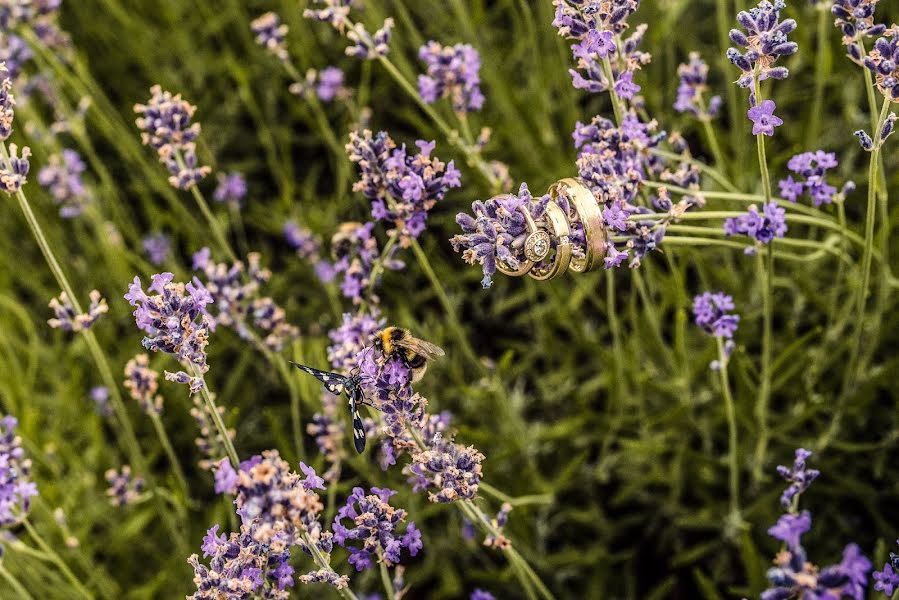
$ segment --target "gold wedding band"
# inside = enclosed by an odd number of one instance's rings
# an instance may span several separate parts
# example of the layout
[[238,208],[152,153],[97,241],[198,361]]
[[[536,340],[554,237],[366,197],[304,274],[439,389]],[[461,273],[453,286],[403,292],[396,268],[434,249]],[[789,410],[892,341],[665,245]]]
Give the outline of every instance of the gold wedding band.
[[585,254],[584,258],[572,257],[570,267],[576,272],[585,272],[593,270],[604,258],[607,246],[607,233],[598,202],[593,194],[583,181],[573,178],[566,178],[556,182],[550,187],[549,192],[553,200],[564,193],[574,208],[584,229],[585,241]]
[[[541,248],[545,244],[547,253],[549,249],[549,236],[543,231],[538,229],[536,224],[533,219],[527,206],[520,206],[519,209],[525,220],[528,232],[528,236],[525,242],[525,258],[521,263],[518,269],[512,270],[504,266],[501,260],[497,259],[496,264],[497,270],[508,276],[519,277],[525,275],[533,268],[535,261],[532,257],[536,257],[536,261],[544,258],[533,251],[534,247]],[[530,246],[532,249],[531,253],[527,252]],[[545,235],[545,241],[538,242],[538,240],[544,240]]]
[[[572,247],[570,241],[570,230],[567,215],[553,200],[546,205],[546,215],[551,225],[557,241],[554,258],[548,267],[532,269],[529,274],[534,279],[543,281],[553,279],[565,272],[570,266],[572,255]],[[549,253],[549,243],[547,242],[543,258]]]

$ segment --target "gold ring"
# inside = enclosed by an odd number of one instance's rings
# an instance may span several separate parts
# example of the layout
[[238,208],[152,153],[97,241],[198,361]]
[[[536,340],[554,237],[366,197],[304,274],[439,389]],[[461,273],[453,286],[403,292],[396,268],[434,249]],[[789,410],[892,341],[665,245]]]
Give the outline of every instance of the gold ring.
[[[546,214],[557,240],[557,245],[555,249],[555,255],[550,266],[543,268],[535,268],[528,274],[534,279],[543,281],[553,279],[565,272],[569,267],[572,256],[572,246],[570,242],[570,228],[567,215],[554,201],[547,203]],[[549,244],[547,244],[544,258],[548,254]]]
[[550,187],[549,192],[554,201],[561,194],[565,192],[571,204],[574,208],[584,229],[585,241],[585,258],[572,257],[570,268],[576,272],[585,272],[590,271],[597,267],[604,257],[607,249],[607,234],[605,225],[599,205],[594,195],[582,180],[571,178],[567,178],[556,182]]
[[[536,224],[533,219],[527,206],[520,206],[519,209],[525,220],[529,236],[525,240],[525,258],[521,263],[517,270],[512,270],[505,267],[498,258],[496,262],[496,269],[507,276],[519,277],[525,275],[533,268],[535,261],[532,257],[539,261],[546,255],[540,256],[532,250],[536,247],[538,250],[545,244],[547,254],[549,249],[549,236],[543,231],[538,229]],[[538,240],[542,240],[545,236],[545,242]]]

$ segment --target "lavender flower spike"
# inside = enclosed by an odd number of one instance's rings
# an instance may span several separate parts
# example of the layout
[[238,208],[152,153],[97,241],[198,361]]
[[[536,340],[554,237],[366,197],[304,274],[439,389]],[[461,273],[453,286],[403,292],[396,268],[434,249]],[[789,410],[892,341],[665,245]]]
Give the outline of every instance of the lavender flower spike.
[[885,37],[881,37],[876,40],[873,48],[863,60],[863,65],[873,73],[876,86],[885,98],[895,103],[899,103],[899,38],[899,25],[894,25],[885,31]]
[[721,292],[712,293],[707,291],[695,297],[693,303],[693,311],[696,324],[709,334],[718,337],[731,339],[736,330],[741,317],[737,314],[727,313],[735,307],[732,297]]
[[214,199],[219,202],[225,203],[235,208],[240,208],[247,193],[247,185],[244,176],[239,172],[232,172],[227,174],[221,173],[218,174],[218,185],[213,194]]
[[435,103],[439,97],[446,97],[451,99],[453,110],[459,114],[482,109],[484,98],[480,89],[479,71],[481,66],[479,53],[470,44],[458,44],[446,47],[435,41],[431,41],[419,48],[419,58],[427,64],[427,74],[418,76],[419,94],[426,103]]
[[187,383],[198,390],[202,380],[201,375],[208,370],[205,351],[212,321],[205,308],[213,301],[207,289],[190,284],[175,283],[171,272],[153,275],[149,291],[156,294],[150,295],[144,292],[139,277],[135,278],[124,298],[135,308],[133,312],[137,326],[147,334],[142,343],[147,350],[166,352],[174,356],[184,365],[188,365],[201,376],[184,373],[180,382]]
[[26,457],[22,445],[22,438],[15,434],[19,422],[15,417],[8,415],[0,418],[0,527],[6,527],[17,523],[29,513],[32,498],[38,495],[37,486],[30,480],[32,463],[30,459]]
[[87,330],[97,322],[102,315],[108,312],[108,306],[105,300],[97,290],[92,290],[89,295],[91,303],[86,314],[77,314],[66,292],[62,292],[58,298],[51,299],[49,305],[55,314],[55,318],[49,319],[48,323],[51,328],[58,328],[66,331],[79,332]]
[[9,70],[5,62],[0,62],[0,89],[0,142],[3,142],[9,138],[13,130],[15,99],[12,93],[12,82]]
[[[776,202],[772,201],[764,206],[761,214],[756,205],[750,205],[748,213],[742,216],[727,219],[724,224],[724,231],[727,236],[743,234],[753,238],[760,244],[770,244],[774,238],[783,238],[788,229],[786,222],[785,209],[778,207]],[[755,247],[747,247],[746,254],[755,254]]]
[[284,61],[288,60],[288,57],[285,38],[289,30],[287,25],[282,24],[278,15],[273,12],[267,12],[252,21],[250,25],[253,32],[256,36],[256,42],[265,48],[271,54],[280,60]]
[[48,158],[48,162],[38,173],[37,180],[40,185],[48,190],[56,203],[60,206],[59,213],[62,218],[72,218],[80,215],[91,200],[90,196],[81,179],[81,174],[86,170],[86,166],[76,151],[69,149],[64,149],[61,154],[53,154]]
[[145,482],[142,478],[133,476],[129,465],[123,465],[121,470],[110,469],[105,473],[105,477],[110,486],[106,492],[111,505],[117,507],[121,507],[135,503],[138,499],[145,486]]
[[780,11],[786,7],[784,0],[774,0],[773,4],[768,0],[763,0],[748,12],[742,10],[737,16],[737,20],[744,30],[732,29],[729,35],[731,42],[746,49],[743,53],[732,47],[727,50],[727,58],[743,72],[736,83],[743,88],[750,88],[750,106],[756,106],[755,90],[756,76],[760,82],[769,79],[785,79],[789,74],[788,68],[774,65],[780,57],[794,54],[798,49],[798,44],[789,41],[787,37],[797,26],[796,21],[792,19],[780,20]]

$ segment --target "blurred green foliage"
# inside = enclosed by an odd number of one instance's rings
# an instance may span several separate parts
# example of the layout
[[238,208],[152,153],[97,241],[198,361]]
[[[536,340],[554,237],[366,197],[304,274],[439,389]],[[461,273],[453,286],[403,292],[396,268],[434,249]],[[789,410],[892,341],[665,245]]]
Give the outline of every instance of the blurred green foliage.
[[[781,483],[773,471],[799,446],[815,448],[832,421],[857,315],[851,312],[857,268],[836,291],[837,311],[827,312],[837,260],[779,264],[775,284],[775,372],[771,411],[772,440],[762,465],[754,463],[761,299],[756,260],[729,249],[673,247],[652,256],[640,270],[567,276],[550,283],[498,277],[491,290],[480,289],[481,270],[465,265],[449,246],[456,213],[490,192],[458,155],[464,183],[434,210],[421,244],[460,315],[470,344],[492,365],[486,376],[466,357],[418,262],[407,252],[405,271],[386,273],[381,291],[384,316],[448,350],[419,386],[434,410],[452,410],[459,440],[484,452],[485,480],[513,497],[548,493],[553,501],[516,507],[507,528],[515,545],[559,598],[723,598],[757,596],[778,544],[764,533],[777,517]],[[43,55],[36,66],[68,106],[92,96],[83,129],[59,138],[89,158],[88,174],[96,190],[95,212],[66,222],[34,181],[25,190],[77,290],[100,289],[110,301],[110,313],[94,328],[118,375],[141,343],[123,295],[135,273],[145,279],[155,271],[141,256],[140,237],[156,230],[171,235],[176,252],[165,268],[187,279],[190,254],[212,240],[189,195],[172,191],[151,150],[141,147],[131,108],[155,82],[196,104],[203,129],[200,156],[217,170],[243,170],[251,192],[243,216],[251,245],[274,272],[268,291],[304,333],[288,356],[325,365],[326,333],[342,311],[280,236],[284,221],[293,217],[327,239],[341,221],[366,219],[366,201],[351,191],[352,170],[325,138],[316,112],[289,92],[281,66],[254,44],[247,23],[266,10],[275,10],[290,27],[288,48],[298,69],[343,66],[360,105],[371,106],[370,128],[388,130],[398,142],[436,138],[440,157],[453,158],[451,146],[379,65],[343,57],[344,40],[326,26],[301,19],[302,1],[69,0],[62,9],[62,25],[73,36],[75,59],[70,64]],[[193,591],[185,551],[160,526],[155,502],[115,510],[105,501],[103,471],[123,462],[108,422],[94,413],[86,391],[101,383],[82,339],[47,328],[47,301],[59,291],[14,202],[9,201],[0,224],[0,407],[18,416],[42,496],[32,512],[37,527],[83,579],[118,598],[177,598]],[[421,71],[416,49],[426,40],[472,43],[481,53],[485,109],[471,120],[494,131],[486,156],[508,163],[514,181],[527,181],[535,191],[576,171],[570,133],[576,121],[611,112],[607,98],[584,95],[570,86],[568,46],[554,31],[549,0],[367,0],[363,20],[372,25],[391,15],[397,22],[390,56],[409,79]],[[896,297],[879,297],[881,281],[875,278],[871,303],[884,302],[877,343],[864,345],[869,369],[846,399],[846,414],[832,442],[811,460],[823,474],[802,501],[816,516],[807,546],[814,561],[833,563],[846,543],[856,541],[879,565],[899,531],[895,371],[899,368]],[[817,12],[796,0],[787,12],[798,21],[799,54],[787,61],[793,75],[773,91],[785,123],[767,147],[775,181],[793,153],[821,148],[839,153],[840,176],[860,183],[846,205],[849,223],[862,231],[866,160],[851,133],[868,123],[862,73],[843,56],[838,30],[827,28],[830,65],[819,139],[808,139],[815,74]],[[368,454],[347,464],[336,495],[341,499],[356,485],[392,487],[424,533],[425,551],[405,572],[411,598],[460,598],[479,586],[504,599],[522,595],[502,555],[461,537],[459,513],[411,492],[397,468],[384,473]],[[734,2],[647,1],[630,21],[650,24],[644,48],[655,56],[638,78],[648,111],[666,130],[682,130],[696,156],[708,157],[697,124],[673,112],[677,64],[697,49],[711,65],[710,86],[723,95],[737,71],[722,64],[715,18],[718,3],[735,15]],[[242,455],[274,447],[295,464],[287,389],[270,364],[231,331],[218,330],[211,339],[208,380],[236,433]],[[738,415],[745,533],[725,536],[727,504],[726,426],[720,388],[708,365],[715,356],[714,342],[690,323],[691,296],[710,288],[731,293],[742,316],[731,371]],[[189,552],[197,551],[204,531],[213,523],[229,524],[227,503],[213,494],[210,473],[199,470],[190,400],[182,387],[163,382],[165,426],[185,467],[196,502],[184,517]],[[749,122],[740,115],[732,129],[726,113],[716,124],[731,164],[722,166],[746,192],[759,186]],[[57,569],[10,548],[2,561],[38,599],[72,597]],[[33,146],[35,173],[52,149],[37,133],[50,116],[37,105],[22,108],[13,141]],[[176,485],[149,421],[131,405],[141,444],[163,484]],[[326,106],[327,126],[343,144],[352,115],[338,104]],[[320,404],[315,384],[301,383],[304,424]],[[79,547],[66,548],[51,513],[60,506]],[[378,591],[375,572],[352,577],[355,591]],[[888,189],[896,190],[896,154],[889,145],[885,155]],[[797,224],[788,236],[822,238],[822,233]],[[621,325],[622,342],[616,349],[609,330],[612,317]],[[330,590],[297,586],[294,595],[333,595]],[[896,6],[883,2],[881,22],[899,18]],[[320,465],[312,439],[305,435],[305,456]],[[154,369],[173,368],[169,357],[153,356]],[[334,552],[336,570],[350,572],[340,549]],[[122,237],[111,238],[105,221],[112,221]],[[0,585],[0,599],[17,597]],[[737,209],[721,200],[708,205]]]

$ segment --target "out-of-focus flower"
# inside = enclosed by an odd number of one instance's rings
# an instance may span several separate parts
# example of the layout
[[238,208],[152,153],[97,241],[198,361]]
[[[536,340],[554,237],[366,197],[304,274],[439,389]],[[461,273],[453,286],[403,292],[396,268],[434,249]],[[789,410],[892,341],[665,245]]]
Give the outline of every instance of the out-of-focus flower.
[[427,64],[427,74],[418,76],[419,94],[426,103],[433,103],[442,97],[450,98],[454,112],[465,113],[482,109],[484,97],[480,89],[479,71],[481,66],[479,53],[469,44],[457,44],[453,46],[444,46],[435,41],[430,41],[419,49],[419,58]]
[[[0,185],[5,192],[10,195],[14,194],[20,191],[27,181],[27,176],[30,169],[29,159],[31,155],[31,151],[29,147],[23,147],[20,155],[16,144],[9,144],[8,148],[9,156],[9,161],[0,161]],[[0,134],[6,126],[2,123],[3,115],[0,112]],[[2,99],[0,99],[0,105],[2,105]],[[11,117],[9,121],[11,125]]]
[[290,550],[261,543],[253,538],[247,525],[243,525],[239,532],[233,532],[229,535],[217,534],[219,526],[215,525],[208,530],[202,545],[203,557],[209,559],[209,565],[201,563],[198,554],[192,554],[187,561],[194,569],[197,591],[189,596],[187,600],[205,600],[263,598],[270,600],[286,600],[290,597],[286,589],[294,586],[293,567],[289,565]]
[[312,418],[306,427],[306,432],[313,437],[320,452],[329,466],[327,471],[323,473],[322,478],[328,482],[336,482],[339,478],[341,470],[341,465],[346,455],[344,448],[346,426],[343,420],[342,403],[338,396],[325,392],[322,396],[322,410],[313,414]]
[[677,71],[680,78],[677,94],[677,98],[674,107],[676,111],[681,113],[688,112],[702,119],[709,119],[717,116],[722,104],[721,96],[716,95],[708,99],[707,105],[704,96],[708,90],[707,81],[709,67],[701,58],[698,52],[690,52],[689,57],[689,62],[680,64]]
[[[13,129],[15,98],[12,92],[12,83],[9,70],[4,62],[0,62],[0,90],[0,141],[4,141],[8,139],[11,134]],[[6,171],[8,165],[0,165],[0,176]]]
[[345,31],[348,20],[348,16],[353,4],[353,0],[313,0],[311,4],[318,8],[306,8],[303,13],[304,18],[331,24],[337,30],[342,33]]
[[760,105],[751,107],[748,111],[747,116],[753,124],[752,135],[762,135],[773,136],[775,128],[783,124],[783,120],[773,114],[776,106],[773,100],[768,99],[763,101]]
[[247,185],[244,176],[239,172],[232,172],[227,174],[221,173],[218,174],[218,184],[213,194],[215,201],[226,203],[235,208],[240,208],[247,193]]
[[0,62],[5,64],[10,78],[14,80],[20,75],[25,64],[32,59],[33,53],[23,39],[12,33],[5,31],[0,33]]
[[91,201],[91,197],[81,178],[81,174],[86,170],[86,166],[76,151],[69,149],[64,149],[61,154],[54,154],[49,157],[47,165],[41,168],[37,177],[38,183],[49,191],[54,201],[60,206],[59,213],[64,218],[72,218],[82,214],[87,204]]
[[364,224],[353,222],[342,223],[332,238],[331,245],[334,272],[344,275],[340,285],[343,296],[353,300],[354,304],[359,304],[365,298],[375,305],[378,301],[377,296],[368,292],[374,289],[376,282],[372,282],[373,271],[376,261],[381,261],[384,269],[397,270],[404,268],[403,262],[393,258],[398,247],[394,246],[387,257],[382,257],[377,240],[373,234],[375,224],[371,222]]
[[797,27],[796,20],[790,19],[780,20],[780,11],[786,7],[784,0],[774,0],[773,4],[768,0],[762,0],[757,6],[749,11],[740,11],[737,16],[737,20],[744,30],[732,29],[729,35],[731,41],[745,49],[744,53],[732,47],[727,50],[727,58],[743,72],[736,83],[741,87],[750,89],[750,106],[756,106],[755,90],[756,82],[768,79],[785,79],[789,74],[788,68],[781,66],[774,66],[779,58],[796,53],[799,45],[789,41],[787,35]]
[[267,12],[252,21],[250,25],[252,31],[256,36],[256,42],[265,48],[270,53],[274,56],[283,61],[288,61],[288,56],[285,38],[289,31],[288,26],[281,23],[279,16],[273,12]]
[[155,266],[159,266],[168,260],[171,248],[170,239],[167,235],[160,233],[149,235],[143,238],[142,243],[143,250],[147,255],[150,262]]
[[736,330],[740,320],[740,315],[726,312],[734,310],[735,306],[732,297],[721,292],[712,293],[708,291],[694,297],[693,304],[693,312],[696,324],[709,334],[718,337],[730,339]]
[[98,414],[104,417],[108,417],[113,414],[113,410],[109,402],[110,393],[108,388],[104,386],[95,386],[90,389],[88,395],[90,399],[94,402],[95,408]]
[[339,545],[348,549],[350,553],[349,562],[359,571],[371,568],[382,559],[390,566],[400,563],[403,549],[413,558],[422,548],[421,535],[413,522],[408,522],[404,534],[399,531],[399,525],[405,521],[407,514],[405,510],[393,507],[389,503],[389,498],[397,492],[382,488],[372,488],[367,495],[362,487],[355,487],[344,506],[339,509],[332,526],[334,541]]
[[318,74],[315,89],[316,94],[321,101],[326,102],[330,102],[336,99],[344,99],[350,96],[351,90],[344,86],[344,72],[339,68],[332,65],[321,70]]
[[878,38],[875,42],[873,47],[863,61],[864,66],[874,73],[876,86],[884,96],[892,102],[899,102],[899,38],[899,25],[894,25],[885,31],[886,36]]
[[[742,216],[725,219],[724,231],[727,236],[738,235],[747,235],[762,244],[768,244],[775,238],[783,238],[788,229],[786,222],[786,210],[777,206],[777,202],[773,201],[764,206],[761,214],[756,205],[750,205],[748,213]],[[753,254],[756,248],[749,247],[746,254]]]
[[798,498],[811,484],[820,474],[820,471],[813,469],[808,469],[806,465],[806,460],[811,456],[811,452],[802,448],[795,450],[795,458],[792,468],[784,466],[777,466],[777,473],[790,483],[781,496],[781,505],[784,510],[791,510]]
[[160,415],[163,405],[163,397],[158,393],[158,379],[159,373],[149,367],[149,358],[147,354],[140,354],[126,362],[124,387],[128,390],[132,398],[136,400],[143,411],[149,415]]
[[449,189],[461,186],[460,172],[456,169],[453,160],[446,164],[431,154],[436,142],[417,141],[418,153],[410,155],[404,145],[399,149],[386,132],[374,134],[367,129],[361,133],[351,132],[350,141],[346,148],[351,161],[358,165],[360,172],[359,179],[353,186],[354,191],[359,191],[372,202],[372,217],[378,221],[388,221],[400,234],[400,244],[406,246],[424,231],[428,213],[438,201],[442,200]]
[[145,487],[145,482],[143,478],[133,476],[129,465],[123,465],[120,470],[110,469],[106,471],[105,477],[109,485],[106,494],[111,505],[120,507],[132,504],[138,500]]
[[87,313],[78,314],[66,293],[62,292],[58,298],[51,299],[49,305],[55,314],[55,318],[49,319],[48,323],[51,328],[58,328],[65,331],[80,332],[88,329],[99,320],[102,315],[108,312],[108,306],[105,300],[97,290],[92,290],[89,295],[91,302]]
[[802,511],[799,515],[789,514],[785,514],[780,517],[777,524],[768,529],[768,534],[775,538],[784,542],[791,551],[794,550],[800,546],[801,537],[811,529],[811,515],[809,511]]
[[512,505],[505,501],[501,506],[495,517],[491,520],[491,524],[496,533],[491,533],[487,535],[483,543],[485,546],[503,550],[507,549],[511,547],[511,542],[503,533],[503,529],[507,523],[509,515],[512,510]]
[[490,593],[481,589],[477,588],[470,594],[469,600],[496,600],[496,598]]
[[850,59],[858,65],[863,66],[863,57],[865,53],[862,46],[864,38],[876,37],[884,34],[886,30],[886,25],[874,23],[874,15],[876,6],[879,0],[832,0],[831,13],[836,17],[834,23],[843,33],[842,42],[847,48],[847,53]]
[[136,276],[125,297],[135,309],[133,313],[137,326],[146,333],[142,343],[147,350],[166,352],[174,356],[183,364],[195,369],[199,376],[181,372],[174,374],[176,381],[189,384],[193,393],[203,386],[202,376],[208,369],[206,362],[206,349],[210,327],[214,323],[206,308],[213,300],[205,287],[173,282],[173,273],[161,273],[153,276],[149,292],[157,292],[151,296],[144,292],[140,278]]
[[[837,194],[837,189],[827,183],[826,176],[829,169],[836,168],[838,164],[834,153],[827,153],[819,150],[815,152],[807,152],[793,156],[788,163],[789,170],[799,177],[795,180],[790,176],[779,182],[781,196],[792,202],[796,201],[803,194],[807,192],[815,206],[831,203]],[[847,189],[855,188],[853,182],[847,182],[842,192],[845,196]]]
[[395,24],[393,18],[386,18],[382,26],[371,35],[361,23],[357,23],[346,32],[346,37],[354,43],[346,48],[346,54],[354,58],[373,60],[387,55],[390,49],[389,45]]
[[269,280],[271,272],[260,267],[261,254],[248,253],[246,267],[239,261],[230,266],[224,263],[215,263],[210,259],[211,251],[205,247],[193,255],[193,268],[203,272],[205,281],[194,278],[194,285],[204,288],[213,300],[209,308],[215,307],[214,324],[233,328],[242,339],[249,340],[256,335],[250,325],[266,333],[263,343],[270,349],[277,352],[299,335],[299,330],[286,321],[286,313],[269,297],[260,297],[260,287]]
[[29,513],[31,503],[30,499],[38,495],[38,490],[34,482],[30,481],[32,464],[30,459],[26,457],[22,445],[21,437],[15,433],[19,422],[14,416],[6,415],[0,419],[0,527],[5,527],[16,524]]
[[169,181],[172,186],[184,190],[190,189],[212,171],[208,166],[199,166],[196,151],[195,142],[200,132],[200,124],[191,122],[196,108],[182,99],[180,94],[174,95],[157,85],[151,88],[151,97],[146,104],[136,104],[133,111],[141,116],[135,122],[141,131],[142,143],[151,147],[157,151],[160,162],[165,165],[171,174]]
[[328,283],[334,280],[336,272],[331,262],[322,257],[322,244],[316,235],[301,226],[295,220],[289,220],[284,225],[283,232],[289,246],[295,249],[297,256],[307,261],[313,265],[316,276],[324,283]]

